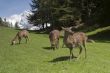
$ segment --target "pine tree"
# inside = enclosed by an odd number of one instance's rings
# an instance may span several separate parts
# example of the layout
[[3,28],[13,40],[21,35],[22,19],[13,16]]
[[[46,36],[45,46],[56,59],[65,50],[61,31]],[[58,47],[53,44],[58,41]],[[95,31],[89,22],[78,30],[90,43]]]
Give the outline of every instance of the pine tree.
[[[99,23],[99,22],[104,20],[108,21],[108,19],[105,19],[102,17],[109,18],[109,11],[110,13],[109,8],[110,6],[109,1],[109,0],[32,0],[32,4],[31,4],[33,15],[32,14],[29,18],[29,21],[35,24],[36,25],[42,24],[43,27],[44,23],[50,23],[52,28],[58,27],[59,29],[62,26],[66,27],[67,26],[71,26],[78,25],[83,22],[84,23],[85,23],[84,25],[92,26],[97,23]],[[76,23],[76,22],[80,22],[81,23]],[[103,12],[106,11],[108,12]],[[99,25],[101,25],[100,23]]]

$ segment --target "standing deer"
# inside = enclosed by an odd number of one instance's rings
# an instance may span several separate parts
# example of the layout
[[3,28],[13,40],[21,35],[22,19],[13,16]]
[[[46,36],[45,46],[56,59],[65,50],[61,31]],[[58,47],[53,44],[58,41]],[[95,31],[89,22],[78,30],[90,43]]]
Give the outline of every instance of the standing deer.
[[28,39],[29,41],[28,34],[29,34],[27,30],[22,30],[18,32],[17,33],[16,35],[11,42],[11,46],[12,45],[16,44],[16,40],[20,41],[19,42],[19,45],[21,43],[21,39],[24,37],[26,40],[26,44]]
[[54,30],[50,32],[49,37],[51,45],[51,47],[54,51],[55,48],[59,48],[59,40],[60,34],[59,30]]
[[87,35],[86,37],[85,33],[81,32],[74,32],[70,29],[72,28],[66,28],[62,27],[62,28],[64,31],[64,37],[63,42],[66,46],[67,47],[69,48],[70,52],[70,61],[74,56],[72,50],[73,52],[73,48],[78,47],[79,47],[79,50],[80,48],[78,59],[80,56],[80,55],[82,52],[83,46],[85,50],[85,59],[86,57],[86,46],[85,46],[87,39]]

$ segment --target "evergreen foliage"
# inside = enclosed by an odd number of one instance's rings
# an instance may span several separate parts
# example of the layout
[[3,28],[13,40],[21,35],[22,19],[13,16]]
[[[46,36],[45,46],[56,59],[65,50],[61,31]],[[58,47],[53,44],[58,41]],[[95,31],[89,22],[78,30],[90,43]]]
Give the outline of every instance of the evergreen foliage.
[[[50,23],[52,28],[58,27],[59,29],[62,26],[66,27],[67,26],[71,26],[78,25],[82,23],[84,23],[84,25],[89,26],[93,26],[97,24],[97,25],[102,26],[108,26],[110,21],[109,22],[110,16],[110,8],[109,10],[110,5],[110,1],[108,0],[32,0],[31,6],[33,14],[34,15],[30,15],[29,20],[30,22],[36,24],[34,25],[38,25],[40,24],[44,25],[44,23]],[[77,23],[78,22],[80,23]],[[108,24],[105,24],[106,23]]]

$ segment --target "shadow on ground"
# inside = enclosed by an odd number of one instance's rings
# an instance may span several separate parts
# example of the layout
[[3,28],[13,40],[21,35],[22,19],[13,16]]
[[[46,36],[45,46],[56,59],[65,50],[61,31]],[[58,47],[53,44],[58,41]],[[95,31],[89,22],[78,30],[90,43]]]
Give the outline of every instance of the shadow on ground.
[[69,56],[61,56],[63,57],[59,57],[54,59],[48,62],[58,62],[65,61],[69,60]]
[[42,47],[43,49],[48,50],[54,50],[50,47]]
[[[70,61],[70,56],[63,56],[56,58],[48,62],[54,62],[52,63],[56,62],[67,61],[67,60]],[[73,60],[78,57],[75,57],[71,60]]]
[[91,38],[97,42],[108,43],[110,43],[110,30],[106,30],[108,31],[104,31],[91,36],[88,37]]

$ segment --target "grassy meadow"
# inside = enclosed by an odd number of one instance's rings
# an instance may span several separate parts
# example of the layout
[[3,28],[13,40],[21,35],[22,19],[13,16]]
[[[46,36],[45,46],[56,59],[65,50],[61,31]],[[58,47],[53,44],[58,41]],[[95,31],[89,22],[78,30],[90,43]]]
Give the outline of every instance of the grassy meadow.
[[[79,60],[75,60],[69,61],[69,49],[67,48],[61,48],[62,44],[62,37],[60,40],[60,48],[54,51],[49,48],[50,47],[50,43],[47,34],[38,34],[34,32],[31,32],[29,36],[30,39],[28,43],[26,45],[25,43],[25,39],[23,39],[21,44],[13,45],[14,46],[10,45],[10,42],[13,37],[14,37],[18,30],[16,30],[9,28],[4,27],[0,27],[0,73],[110,73],[110,40],[106,40],[102,41],[98,40],[94,43],[87,43],[87,57],[85,60],[84,55],[84,50],[83,52],[80,59]],[[74,54],[77,56],[79,49],[74,49]],[[99,37],[100,39],[100,36]]]

